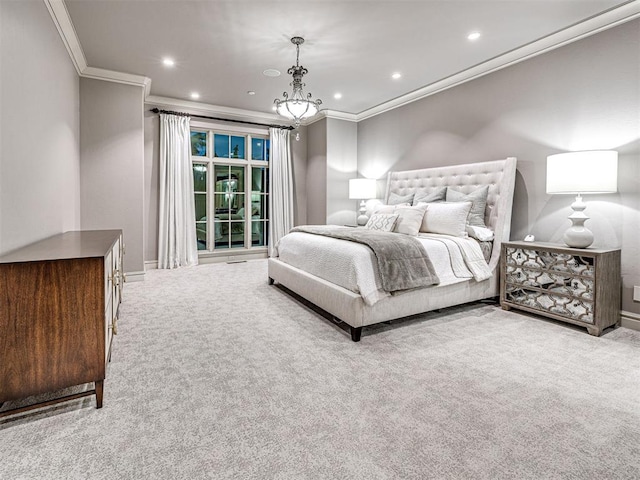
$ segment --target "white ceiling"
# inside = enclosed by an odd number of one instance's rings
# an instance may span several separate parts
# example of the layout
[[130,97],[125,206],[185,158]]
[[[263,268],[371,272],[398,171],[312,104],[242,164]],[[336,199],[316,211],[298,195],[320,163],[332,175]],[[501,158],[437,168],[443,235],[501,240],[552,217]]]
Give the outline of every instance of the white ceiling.
[[[307,39],[300,51],[300,63],[309,69],[304,90],[323,100],[323,108],[357,114],[468,69],[626,3],[618,0],[386,0],[299,0],[293,1],[205,0],[64,0],[89,67],[145,76],[152,79],[150,95],[188,100],[192,91],[200,92],[200,103],[270,113],[274,99],[291,90],[286,70],[295,63],[295,49],[289,38],[298,35]],[[282,71],[281,77],[269,78],[261,73],[270,67]],[[483,33],[479,40],[471,43],[466,37],[472,30]],[[164,67],[161,60],[168,55],[177,62],[173,68]],[[392,81],[391,73],[402,72],[402,79]],[[333,98],[337,91],[343,95],[339,100]]]

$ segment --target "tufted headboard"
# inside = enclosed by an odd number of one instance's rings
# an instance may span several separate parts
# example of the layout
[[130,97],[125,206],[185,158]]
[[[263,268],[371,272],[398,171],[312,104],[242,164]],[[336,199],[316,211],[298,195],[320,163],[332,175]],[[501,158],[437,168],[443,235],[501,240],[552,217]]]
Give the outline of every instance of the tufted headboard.
[[511,157],[503,160],[492,161],[406,171],[389,172],[385,197],[386,204],[390,193],[405,195],[422,191],[429,193],[444,186],[451,186],[464,193],[470,193],[479,187],[489,185],[485,218],[486,225],[494,231],[495,237],[489,265],[492,269],[498,266],[501,242],[509,240],[513,197],[515,184],[516,158]]

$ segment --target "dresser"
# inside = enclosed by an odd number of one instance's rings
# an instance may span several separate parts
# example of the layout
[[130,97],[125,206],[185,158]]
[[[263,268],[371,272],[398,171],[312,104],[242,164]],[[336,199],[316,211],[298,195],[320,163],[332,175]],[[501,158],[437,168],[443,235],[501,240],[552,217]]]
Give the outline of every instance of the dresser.
[[97,409],[102,407],[106,363],[110,358],[112,339],[116,332],[124,275],[122,270],[124,249],[121,230],[98,230],[66,232],[26,246],[0,257],[0,403],[63,389],[73,386],[93,383],[94,389],[41,403],[3,412],[4,415],[49,404],[95,394]]
[[501,278],[500,301],[503,309],[515,308],[584,327],[591,335],[600,336],[603,329],[620,323],[621,293],[621,262],[619,249],[598,249],[594,248],[580,249],[561,246],[556,244],[537,242],[508,242],[502,244],[501,259]]

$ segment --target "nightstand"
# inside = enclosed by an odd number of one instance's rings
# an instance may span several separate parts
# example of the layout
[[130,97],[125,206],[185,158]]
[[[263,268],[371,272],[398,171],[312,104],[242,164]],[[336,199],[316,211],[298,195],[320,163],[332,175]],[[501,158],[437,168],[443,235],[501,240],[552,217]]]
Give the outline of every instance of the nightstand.
[[585,327],[590,335],[599,336],[604,329],[620,323],[621,287],[621,272],[620,249],[601,249],[593,248],[581,249],[566,247],[561,245],[541,242],[507,242],[502,244],[501,257],[500,298],[502,308],[506,310],[514,308],[548,317],[557,320]]

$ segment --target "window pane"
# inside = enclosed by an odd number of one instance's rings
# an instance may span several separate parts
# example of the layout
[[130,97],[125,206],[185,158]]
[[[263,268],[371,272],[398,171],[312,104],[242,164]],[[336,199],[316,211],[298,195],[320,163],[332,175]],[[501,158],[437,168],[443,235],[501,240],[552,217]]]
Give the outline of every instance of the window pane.
[[206,194],[200,193],[195,193],[195,221],[206,221]]
[[270,160],[270,139],[266,139],[268,140],[265,140],[265,160]]
[[206,222],[196,222],[197,245],[198,250],[206,250]]
[[231,248],[239,248],[244,247],[245,243],[244,234],[244,221],[233,221],[229,223],[230,228],[230,232]]
[[230,158],[239,159],[245,159],[245,137],[233,136],[231,138],[231,153]]
[[214,134],[214,156],[220,158],[229,158],[229,151],[230,153],[229,144],[229,135]]
[[265,139],[257,138],[252,138],[252,151],[251,155],[253,160],[265,160],[264,154],[265,146]]
[[231,187],[229,183],[229,179],[230,173],[229,166],[225,165],[215,165],[215,183],[214,192],[227,192]]
[[193,164],[194,186],[194,192],[206,192],[206,179],[207,169],[206,165],[198,164]]
[[252,191],[256,192],[267,193],[268,178],[267,177],[268,173],[268,169],[263,167],[252,167]]
[[191,131],[191,154],[194,156],[207,156],[206,146],[206,142],[207,136],[206,132],[199,132]]
[[231,179],[235,181],[234,186],[235,184],[235,191],[244,192],[245,188],[245,184],[244,179],[245,175],[245,167],[241,166],[240,167],[234,166],[230,168]]
[[214,224],[214,240],[215,244],[214,249],[220,249],[229,248],[229,222],[215,221]]
[[252,246],[263,246],[267,245],[267,227],[268,223],[263,221],[252,221]]

